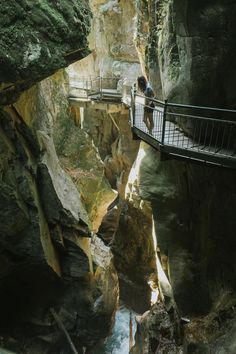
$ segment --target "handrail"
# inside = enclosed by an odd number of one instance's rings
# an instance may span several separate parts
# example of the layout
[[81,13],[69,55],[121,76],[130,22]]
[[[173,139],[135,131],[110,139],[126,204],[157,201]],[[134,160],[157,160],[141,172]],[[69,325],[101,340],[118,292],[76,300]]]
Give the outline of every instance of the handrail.
[[[113,76],[109,77],[97,76],[86,77],[80,76],[82,77],[74,77],[75,80],[76,78],[76,81],[82,80],[85,81],[90,81],[92,80],[101,78],[106,79],[118,79],[118,80],[122,78],[120,77]],[[70,76],[68,77],[72,79],[74,78]]]
[[[153,102],[164,106],[165,104],[165,102],[158,100],[154,98],[151,98],[151,99]],[[136,97],[145,98],[143,99],[148,98],[150,101],[150,97],[146,97],[146,96],[140,94],[136,94]]]
[[[191,109],[197,109],[215,111],[232,113],[236,113],[236,110],[230,109],[224,109],[215,107],[199,106],[193,105],[181,104],[170,102],[168,102],[167,105],[169,107],[173,107]],[[152,100],[155,104],[155,102],[164,106],[165,105],[165,101],[157,100],[156,98],[152,98]],[[146,98],[150,99],[151,98],[140,94],[137,94],[137,97]]]
[[[163,153],[173,156],[181,156],[182,158],[229,167],[236,168],[236,119],[232,116],[226,114],[235,114],[236,110],[173,103],[148,97],[136,92],[136,85],[133,85],[128,100],[124,101],[127,94],[124,89],[124,85],[119,92],[125,93],[121,101],[130,107],[130,116],[133,133]],[[98,76],[93,79],[86,81],[86,86],[87,90],[82,87],[78,89],[86,91],[87,98],[92,99],[106,100],[106,97],[110,97],[115,100],[112,91],[114,91],[113,82],[117,85],[120,78],[114,77],[105,78]],[[145,104],[148,100],[154,102],[154,107]],[[146,106],[152,109],[146,110]],[[109,95],[109,87],[111,91]]]
[[[133,118],[133,133],[153,147],[158,149],[162,153],[170,155],[174,158],[182,158],[236,169],[236,139],[233,137],[236,136],[236,120],[224,119],[217,119],[217,112],[235,114],[236,110],[222,109],[189,105],[173,104],[166,101],[164,102],[154,99],[151,100],[155,106],[150,117],[150,110],[147,116],[144,120],[146,112],[145,108],[151,106],[145,105],[146,97],[149,101],[151,98],[136,94],[136,101],[131,93],[131,107]],[[204,116],[203,109],[207,112],[215,112],[216,118]],[[188,110],[185,114],[181,108],[192,110],[193,115]],[[150,126],[155,126],[150,132]],[[152,118],[152,123],[149,122]]]
[[[236,113],[236,110],[224,109],[210,107],[198,106],[188,105],[178,104],[167,102],[167,100],[163,102],[154,98],[151,99],[153,103],[157,103],[159,104],[164,106],[162,107],[174,107],[178,108],[195,109],[213,111],[218,111],[224,113]],[[215,120],[225,122],[229,122],[236,123],[236,119],[235,121],[221,119],[208,117],[202,116],[195,116],[196,118],[203,119]],[[179,116],[177,115],[189,117],[194,117],[193,115],[189,115],[180,113],[176,113],[168,112],[168,115],[172,115]],[[145,95],[136,94],[136,97],[138,97],[150,100],[150,97],[144,96]],[[150,107],[147,105],[144,104],[146,103],[139,102],[140,103],[138,104],[146,107]]]
[[173,103],[168,103],[168,106],[171,107],[185,108],[196,109],[204,110],[217,111],[221,112],[236,113],[236,110],[224,109],[214,107],[198,106],[192,105],[188,105]]
[[[192,105],[169,102],[162,101],[155,98],[152,98],[153,103],[155,104],[155,103],[164,107],[167,105],[167,108],[174,108],[193,109],[202,110],[214,112],[231,113],[236,113],[236,110],[230,109],[224,109],[215,107],[201,106]],[[92,87],[88,88],[88,83],[93,83],[97,81],[99,85],[100,90],[106,87],[103,87],[103,83],[107,80],[116,80],[117,84],[117,82],[123,78],[114,76],[110,77],[105,77],[98,75],[99,76],[84,77],[76,78],[76,81],[86,83],[85,87],[79,87],[75,85],[70,85],[70,83],[65,83],[67,84],[73,88],[77,88],[83,90],[89,91],[91,90],[92,92]],[[136,92],[135,97],[139,97],[144,99],[146,98],[150,99],[150,98],[138,93],[137,94]]]
[[[215,118],[203,116],[189,115],[187,114],[168,112],[168,115],[177,117],[181,117],[192,118],[210,121],[215,121],[224,123],[228,123],[235,124],[236,126],[236,121],[232,120],[231,122],[231,120],[227,120]],[[167,105],[168,107],[168,104]]]
[[[114,76],[110,77],[94,76],[96,77],[86,77],[88,78],[83,77],[79,78],[75,81],[75,79],[68,83],[70,91],[69,93],[69,97],[71,96],[76,97],[76,93],[78,91],[77,98],[81,98],[92,99],[91,96],[101,101],[106,100],[108,96],[112,98],[114,95],[114,90],[116,90],[118,95],[117,87],[118,89],[118,83],[122,78]],[[121,98],[121,93],[117,97]]]
[[[154,98],[151,99],[153,103],[157,103],[163,106],[164,108],[166,105],[166,108],[171,107],[183,108],[190,109],[196,109],[214,111],[218,111],[224,113],[236,113],[236,110],[224,109],[217,108],[211,107],[198,106],[182,104],[178,104],[169,102],[166,100],[164,102],[156,99]],[[168,112],[169,115],[179,115],[187,117],[191,115],[176,113]],[[141,98],[150,100],[150,97],[145,96],[140,94],[136,94],[136,97],[140,97]],[[205,119],[211,119],[215,120],[215,118],[200,116],[196,116],[196,118]],[[217,121],[227,122],[233,122],[235,121],[217,119]],[[139,102],[140,105],[148,107],[150,106],[146,105],[145,104],[145,103]],[[193,117],[192,114],[191,117]]]

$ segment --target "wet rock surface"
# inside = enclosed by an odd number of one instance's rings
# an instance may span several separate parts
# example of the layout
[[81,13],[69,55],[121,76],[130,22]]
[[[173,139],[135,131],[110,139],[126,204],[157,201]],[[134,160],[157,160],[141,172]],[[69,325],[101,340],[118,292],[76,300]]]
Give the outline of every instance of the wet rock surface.
[[143,353],[152,354],[179,354],[183,353],[181,346],[176,343],[176,338],[178,342],[179,335],[176,327],[177,325],[174,321],[173,314],[168,313],[164,305],[159,302],[152,307],[150,311],[145,312],[142,316],[136,316],[137,330],[135,336],[135,346],[131,350],[131,354],[145,354]]

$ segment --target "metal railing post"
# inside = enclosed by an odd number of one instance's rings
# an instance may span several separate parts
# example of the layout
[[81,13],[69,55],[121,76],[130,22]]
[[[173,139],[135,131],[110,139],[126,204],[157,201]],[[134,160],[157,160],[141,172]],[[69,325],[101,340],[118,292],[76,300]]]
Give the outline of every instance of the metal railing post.
[[168,100],[166,99],[164,102],[163,118],[162,131],[162,138],[161,142],[163,146],[164,145],[165,137],[165,132],[166,120],[166,116],[168,104]]
[[90,94],[92,94],[93,88],[93,84],[91,74],[90,76]]
[[133,110],[134,120],[134,124],[135,126],[135,122],[136,116],[135,118],[136,112],[136,92],[137,94],[136,86],[136,82],[134,85],[134,105]]
[[100,97],[102,101],[102,78],[101,76],[99,80],[100,92]]
[[85,79],[87,78],[83,78],[84,82],[85,82],[85,86],[86,98],[88,98],[88,80]]
[[131,125],[133,128],[133,114],[134,98],[134,89],[132,86],[131,90],[131,94],[130,98],[131,96],[130,107],[130,113],[131,121]]
[[132,126],[135,126],[135,109],[136,93],[136,84],[134,84],[131,91],[131,102],[132,118]]

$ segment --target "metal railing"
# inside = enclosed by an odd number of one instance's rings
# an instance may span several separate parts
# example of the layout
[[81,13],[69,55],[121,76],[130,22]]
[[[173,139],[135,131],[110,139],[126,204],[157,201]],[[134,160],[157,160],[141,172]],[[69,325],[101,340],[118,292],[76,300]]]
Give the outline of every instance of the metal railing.
[[[122,86],[121,79],[117,77],[102,77],[99,76],[95,77],[82,77],[78,78],[72,79],[69,85],[69,97],[88,98],[92,96],[98,96],[102,100],[105,95],[111,94],[116,95],[116,92],[120,97],[122,94]],[[120,81],[120,86],[119,84]]]
[[[131,123],[135,134],[148,143],[163,152],[173,156],[187,158],[229,167],[236,168],[236,110],[232,110],[170,103],[166,101],[164,102],[153,99],[154,109],[145,105],[146,97],[137,94],[133,88],[131,95]],[[152,111],[151,119],[153,120],[154,127],[151,135],[145,124],[144,118],[148,111]]]

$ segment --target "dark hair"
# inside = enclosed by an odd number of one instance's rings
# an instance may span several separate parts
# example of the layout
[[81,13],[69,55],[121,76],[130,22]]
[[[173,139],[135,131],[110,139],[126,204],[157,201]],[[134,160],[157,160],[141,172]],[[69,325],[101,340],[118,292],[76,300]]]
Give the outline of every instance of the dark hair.
[[147,82],[146,78],[144,76],[140,76],[137,78],[138,88],[143,92],[146,90]]

